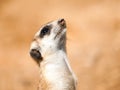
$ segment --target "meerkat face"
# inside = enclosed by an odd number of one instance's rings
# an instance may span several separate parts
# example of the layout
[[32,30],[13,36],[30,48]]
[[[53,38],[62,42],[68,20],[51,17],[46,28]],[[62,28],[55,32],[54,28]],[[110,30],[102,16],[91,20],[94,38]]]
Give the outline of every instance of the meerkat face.
[[30,48],[30,54],[32,57],[34,59],[38,61],[45,57],[46,56],[50,55],[50,54],[54,53],[58,50],[61,49],[65,50],[66,38],[66,24],[64,19],[58,19],[60,20],[56,20],[48,23],[42,26],[39,31],[35,34],[33,41]]

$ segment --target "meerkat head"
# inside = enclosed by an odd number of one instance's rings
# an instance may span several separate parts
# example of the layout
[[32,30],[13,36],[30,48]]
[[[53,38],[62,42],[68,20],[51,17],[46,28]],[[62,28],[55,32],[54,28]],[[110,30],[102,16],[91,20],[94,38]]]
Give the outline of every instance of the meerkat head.
[[65,46],[66,42],[66,23],[64,19],[58,19],[60,20],[56,20],[48,23],[42,26],[40,29],[35,35],[30,48],[30,53],[31,57],[37,61],[38,62],[40,62],[43,58],[48,56],[54,53],[59,50],[63,50],[66,51],[65,48],[66,50]]

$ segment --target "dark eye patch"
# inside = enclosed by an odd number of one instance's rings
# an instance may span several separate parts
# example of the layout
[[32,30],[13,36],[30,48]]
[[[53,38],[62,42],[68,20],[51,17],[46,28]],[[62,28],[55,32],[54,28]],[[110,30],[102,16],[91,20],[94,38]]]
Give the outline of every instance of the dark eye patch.
[[42,38],[46,35],[49,35],[51,30],[51,26],[46,26],[44,27],[43,27],[40,33],[40,37]]

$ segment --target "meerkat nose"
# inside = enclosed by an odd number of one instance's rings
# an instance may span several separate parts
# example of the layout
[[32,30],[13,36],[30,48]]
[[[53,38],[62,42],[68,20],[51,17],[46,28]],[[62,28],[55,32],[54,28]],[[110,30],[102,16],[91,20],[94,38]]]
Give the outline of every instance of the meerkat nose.
[[58,19],[58,24],[64,24],[65,22],[65,20],[64,19],[60,19],[59,21]]
[[58,24],[63,27],[66,27],[66,23],[64,19],[60,19],[59,21],[58,19]]

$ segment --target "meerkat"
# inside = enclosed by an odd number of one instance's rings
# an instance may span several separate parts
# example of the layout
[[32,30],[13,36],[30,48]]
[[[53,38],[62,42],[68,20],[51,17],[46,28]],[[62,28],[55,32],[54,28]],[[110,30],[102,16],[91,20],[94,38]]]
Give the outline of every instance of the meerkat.
[[39,83],[40,90],[76,90],[76,77],[71,68],[69,64],[66,52],[66,23],[64,19],[60,19],[58,20],[52,21],[42,26],[39,31],[35,34],[34,38],[31,44],[30,50],[30,54],[33,59],[37,62],[40,68],[40,85]]

